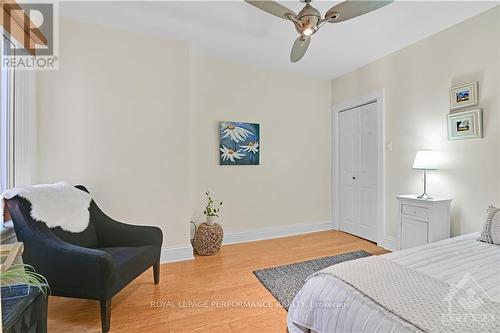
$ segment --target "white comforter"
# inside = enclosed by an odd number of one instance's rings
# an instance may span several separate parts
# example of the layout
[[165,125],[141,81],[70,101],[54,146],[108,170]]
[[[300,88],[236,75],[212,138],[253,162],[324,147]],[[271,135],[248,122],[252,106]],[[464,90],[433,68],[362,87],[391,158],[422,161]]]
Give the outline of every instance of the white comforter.
[[[371,300],[352,287],[330,275],[321,275],[310,278],[296,296],[289,310],[288,317],[288,327],[290,333],[305,332],[309,329],[315,332],[326,333],[343,332],[410,332],[405,322],[398,317],[388,312]],[[466,280],[469,273],[471,277],[468,287],[480,294],[485,292],[493,301],[500,302],[500,246],[475,241],[479,235],[475,233],[449,239],[436,243],[384,255],[385,258],[445,282],[453,285]]]

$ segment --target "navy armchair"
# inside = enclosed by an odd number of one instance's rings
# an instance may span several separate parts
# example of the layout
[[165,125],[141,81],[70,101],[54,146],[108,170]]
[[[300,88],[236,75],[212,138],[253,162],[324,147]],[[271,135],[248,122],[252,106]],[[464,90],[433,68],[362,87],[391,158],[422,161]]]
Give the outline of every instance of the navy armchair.
[[[52,295],[99,300],[101,305],[102,332],[108,332],[110,327],[111,298],[137,277],[152,266],[155,284],[159,284],[159,262],[163,235],[158,227],[130,225],[118,222],[106,215],[92,199],[90,206],[90,224],[82,233],[66,232],[58,227],[51,229],[44,223],[33,219],[30,214],[31,206],[28,201],[17,196],[7,201],[7,207],[11,215],[18,240],[24,243],[23,262],[31,265],[48,280]],[[84,186],[76,186],[81,190],[88,192]]]

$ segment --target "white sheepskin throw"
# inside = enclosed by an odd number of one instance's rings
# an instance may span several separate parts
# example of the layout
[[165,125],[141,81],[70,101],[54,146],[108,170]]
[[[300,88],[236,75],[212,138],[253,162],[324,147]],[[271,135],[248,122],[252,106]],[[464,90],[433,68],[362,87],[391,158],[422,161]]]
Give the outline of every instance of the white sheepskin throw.
[[[84,231],[87,227],[90,219],[89,208],[91,200],[91,196],[87,193],[76,188],[70,185],[66,182],[60,182],[52,184],[43,184],[11,189],[4,192],[1,199],[9,199],[17,195],[27,200],[31,203],[31,217],[37,220],[46,223],[49,228],[59,227],[66,231],[77,233]],[[3,207],[3,200],[2,201],[2,209]]]

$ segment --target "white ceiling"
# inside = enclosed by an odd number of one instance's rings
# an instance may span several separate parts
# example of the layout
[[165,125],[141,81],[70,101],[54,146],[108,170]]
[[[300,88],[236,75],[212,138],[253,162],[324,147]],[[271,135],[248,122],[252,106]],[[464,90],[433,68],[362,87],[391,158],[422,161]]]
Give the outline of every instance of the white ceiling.
[[[138,1],[113,1],[111,2],[65,2],[60,5],[60,16],[77,20],[168,37],[188,41],[194,52],[214,58],[324,78],[332,79],[355,69],[476,15],[499,4],[499,2],[459,1],[399,1],[357,18],[342,23],[325,25],[312,39],[308,52],[299,63],[292,64],[289,59],[290,48],[297,35],[292,23],[270,15],[242,1],[158,1],[154,2]],[[340,1],[313,1],[312,5],[323,13]],[[280,1],[297,13],[304,5],[298,1]]]

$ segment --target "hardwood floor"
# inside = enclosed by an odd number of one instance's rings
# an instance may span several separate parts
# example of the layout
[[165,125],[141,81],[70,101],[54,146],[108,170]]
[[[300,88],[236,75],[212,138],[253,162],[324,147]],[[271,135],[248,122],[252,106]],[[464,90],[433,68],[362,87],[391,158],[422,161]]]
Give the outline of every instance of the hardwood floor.
[[[161,283],[154,286],[152,269],[147,271],[114,297],[112,303],[111,332],[282,332],[286,332],[286,312],[251,272],[258,269],[292,263],[361,249],[374,254],[380,254],[388,252],[370,242],[339,231],[328,231],[304,235],[224,246],[218,255],[210,257],[201,257],[197,256],[195,260],[161,265]],[[100,332],[99,302],[95,301],[54,297],[49,298],[49,333],[89,332]],[[238,306],[237,302],[243,301],[261,302],[264,307],[250,307]]]

